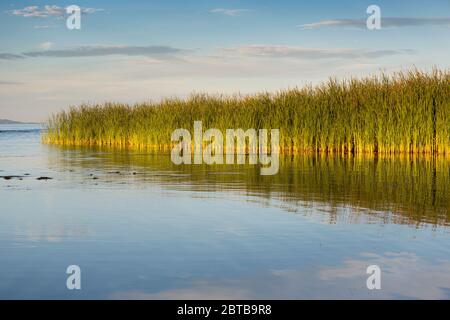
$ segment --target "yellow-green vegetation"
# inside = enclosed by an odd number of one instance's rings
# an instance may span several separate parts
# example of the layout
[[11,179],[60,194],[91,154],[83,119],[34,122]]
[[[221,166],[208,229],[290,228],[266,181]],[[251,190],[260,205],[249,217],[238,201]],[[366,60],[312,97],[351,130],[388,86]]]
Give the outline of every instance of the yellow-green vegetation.
[[114,103],[106,103],[102,105],[83,105],[55,115],[47,122],[47,130],[43,137],[44,143],[71,145],[92,145],[134,148],[155,148],[166,151],[171,145],[171,134],[174,129],[183,128],[193,131],[194,120],[203,120],[203,128],[217,128],[223,132],[227,129],[248,128],[280,129],[280,146],[282,151],[287,153],[310,152],[345,153],[376,153],[383,154],[406,153],[450,154],[450,70],[441,71],[437,70],[429,73],[416,71],[340,81],[332,79],[316,87],[309,86],[271,94],[266,93],[250,96],[220,96],[196,95],[186,100],[176,99],[165,100],[159,103],[143,103],[132,106]]

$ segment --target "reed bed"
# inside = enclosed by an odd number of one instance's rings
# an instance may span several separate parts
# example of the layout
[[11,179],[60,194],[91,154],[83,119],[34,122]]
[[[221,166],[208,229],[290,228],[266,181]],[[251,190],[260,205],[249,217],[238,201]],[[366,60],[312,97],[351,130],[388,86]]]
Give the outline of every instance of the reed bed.
[[332,79],[315,87],[311,86],[278,92],[273,94],[263,93],[250,96],[224,96],[194,95],[187,99],[169,99],[156,103],[151,102],[132,105],[109,103],[98,105],[82,105],[54,115],[47,121],[47,129],[42,138],[44,143],[70,145],[110,146],[123,148],[169,150],[172,144],[171,133],[178,128],[184,128],[193,132],[194,121],[201,120],[204,128],[216,128],[221,130],[242,128],[267,129],[280,129],[280,150],[285,153],[321,153],[434,154],[450,155],[450,70],[436,70],[425,72],[417,70],[389,75],[384,74],[360,79],[337,80]]

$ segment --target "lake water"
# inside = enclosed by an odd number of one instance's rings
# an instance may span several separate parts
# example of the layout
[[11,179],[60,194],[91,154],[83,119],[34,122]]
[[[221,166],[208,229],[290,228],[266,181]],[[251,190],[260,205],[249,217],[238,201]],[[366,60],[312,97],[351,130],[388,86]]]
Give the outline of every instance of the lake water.
[[[428,158],[316,157],[309,156],[282,158],[277,176],[261,176],[257,166],[174,166],[167,155],[155,155],[139,152],[65,148],[40,144],[39,125],[0,125],[0,298],[5,299],[240,299],[357,298],[370,299],[391,298],[408,299],[423,298],[449,299],[450,293],[450,160]],[[66,269],[70,264],[81,267],[81,290],[68,290]],[[381,290],[368,290],[366,268],[375,264],[381,269]],[[51,177],[51,180],[36,180],[40,177]]]

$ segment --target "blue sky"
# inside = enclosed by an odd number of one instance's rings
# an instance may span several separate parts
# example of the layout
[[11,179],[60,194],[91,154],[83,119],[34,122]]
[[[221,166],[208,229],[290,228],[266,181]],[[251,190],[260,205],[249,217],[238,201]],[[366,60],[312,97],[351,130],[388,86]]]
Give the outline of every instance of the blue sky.
[[[340,78],[409,69],[414,66],[428,70],[432,67],[450,68],[450,0],[412,1],[323,1],[223,1],[216,0],[180,1],[9,1],[0,3],[0,118],[34,121],[45,120],[49,114],[83,102],[119,101],[131,103],[168,97],[185,97],[194,92],[221,93],[249,93],[278,90],[323,81],[332,75]],[[67,30],[64,7],[75,4],[87,12],[81,15],[81,30]],[[365,25],[367,7],[374,4],[381,8],[381,30],[368,30]]]

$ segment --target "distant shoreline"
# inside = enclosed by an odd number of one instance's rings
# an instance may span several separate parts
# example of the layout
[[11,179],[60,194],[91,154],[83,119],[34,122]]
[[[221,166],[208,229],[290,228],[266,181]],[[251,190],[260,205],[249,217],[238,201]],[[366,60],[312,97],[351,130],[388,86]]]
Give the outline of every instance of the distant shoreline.
[[17,121],[6,119],[0,119],[0,124],[40,124],[37,122],[23,122]]

